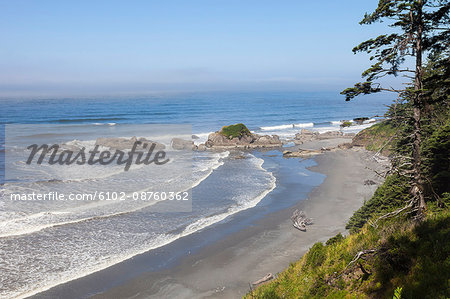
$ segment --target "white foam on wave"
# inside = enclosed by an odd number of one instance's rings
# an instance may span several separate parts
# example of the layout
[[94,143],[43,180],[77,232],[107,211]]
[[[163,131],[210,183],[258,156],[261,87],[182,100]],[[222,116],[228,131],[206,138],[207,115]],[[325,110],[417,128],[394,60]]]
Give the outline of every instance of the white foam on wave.
[[363,121],[363,124],[366,124],[376,122],[376,119],[373,118]]
[[276,126],[266,126],[259,128],[263,131],[272,131],[289,129],[300,128],[313,127],[314,125],[314,123],[310,122],[308,123],[289,124],[280,125]]
[[[100,210],[99,208],[114,204],[121,203],[116,201],[98,201],[96,202],[90,203],[89,207],[76,207],[75,209],[62,211],[49,211],[36,213],[22,217],[9,219],[0,222],[0,238],[4,238],[30,234],[38,232],[48,228],[79,223],[95,219],[99,219],[122,215],[140,210],[156,203],[154,202],[148,202],[138,206],[133,202],[135,208],[103,214],[91,214],[88,216],[76,217],[79,215],[83,215],[82,210],[87,209],[93,210],[94,209]],[[71,216],[76,218],[69,219],[65,216]],[[78,214],[76,211],[78,208]]]
[[137,255],[142,254],[150,250],[156,249],[171,243],[180,238],[195,232],[185,233],[174,235],[161,235],[155,238],[152,245],[143,249],[140,249],[122,256],[118,256],[108,259],[102,261],[98,259],[97,264],[89,265],[82,269],[77,269],[70,272],[67,272],[62,275],[59,274],[52,277],[51,276],[47,277],[47,280],[36,282],[25,289],[7,292],[0,292],[1,297],[6,298],[16,298],[20,299],[29,297],[48,290],[56,286],[75,280],[100,271],[129,259]]
[[289,124],[287,125],[271,126],[269,126],[261,127],[261,130],[266,131],[277,130],[281,130],[291,128],[293,128],[293,124]]
[[[212,174],[214,170],[215,170],[224,164],[224,159],[228,157],[230,153],[230,152],[226,151],[226,152],[215,153],[214,155],[215,159],[213,159],[206,165],[198,167],[198,171],[202,172],[206,173],[202,175],[196,180],[198,181],[194,182],[192,188],[196,187],[197,186],[208,177]],[[195,174],[195,170],[194,168],[194,172]]]
[[230,206],[226,212],[199,219],[186,227],[182,234],[190,234],[197,231],[219,222],[223,220],[232,215],[244,210],[254,207],[268,194],[275,189],[276,185],[276,179],[272,172],[266,171],[262,166],[265,160],[257,158],[252,155],[252,161],[256,167],[266,172],[270,175],[271,182],[267,189],[262,192],[251,200],[241,204],[237,204]]
[[93,125],[100,126],[105,125],[114,126],[118,123],[92,123]]
[[312,122],[308,123],[306,123],[294,124],[294,127],[297,128],[297,127],[299,128],[314,127],[314,123]]
[[354,125],[347,127],[342,128],[342,131],[345,133],[357,133],[364,129],[368,128],[375,124],[377,122],[372,122],[370,123],[364,123],[361,125]]
[[240,205],[238,204],[231,207],[224,213],[200,219],[186,227],[181,233],[175,234],[162,234],[152,239],[151,243],[145,244],[135,249],[124,254],[105,257],[105,260],[98,260],[93,264],[89,264],[82,268],[76,268],[71,271],[63,273],[58,273],[54,275],[46,275],[47,280],[42,280],[32,284],[25,288],[13,291],[0,293],[1,295],[6,297],[23,298],[28,297],[47,290],[58,285],[74,280],[105,269],[111,266],[129,259],[135,256],[146,252],[169,244],[178,239],[192,234],[211,225],[221,221],[229,216],[244,210],[254,207],[269,193],[276,188],[276,179],[271,172],[269,172],[262,167],[264,161],[253,156],[251,161],[256,167],[265,171],[270,175],[271,181],[267,189],[262,192],[251,200]]
[[208,136],[212,133],[215,133],[211,131],[212,132],[202,133],[193,134],[199,138],[197,139],[193,139],[194,144],[197,145],[204,143],[208,140]]
[[[345,133],[357,133],[364,129],[368,128],[376,123],[375,119],[365,122],[361,125],[354,124],[350,126],[346,127],[340,127],[340,125],[331,126],[319,127],[312,129],[312,131],[315,131],[320,133],[321,134],[328,132],[339,131],[341,131]],[[349,122],[354,123],[354,120]]]
[[[10,237],[34,233],[51,227],[74,224],[92,220],[122,215],[138,211],[157,203],[153,201],[134,203],[129,206],[122,201],[95,201],[88,204],[60,211],[47,211],[26,215],[20,214],[15,216],[11,215],[5,219],[0,216],[0,238]],[[191,189],[197,186],[208,177],[218,168],[224,164],[224,159],[229,156],[229,151],[210,154],[206,153],[208,160],[202,160],[197,162],[194,166],[193,173],[198,175],[192,183]],[[138,193],[149,191],[152,187],[147,187],[142,189],[133,191]],[[110,209],[103,214],[94,213],[91,211],[104,211],[109,205]],[[126,193],[131,196],[132,193]],[[187,189],[179,192],[187,191]],[[103,178],[108,176],[101,176]]]

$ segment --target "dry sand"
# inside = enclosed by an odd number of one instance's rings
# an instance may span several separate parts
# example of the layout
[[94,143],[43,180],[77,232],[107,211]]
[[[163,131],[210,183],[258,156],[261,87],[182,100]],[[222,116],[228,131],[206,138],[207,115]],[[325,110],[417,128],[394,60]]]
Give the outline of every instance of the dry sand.
[[[297,206],[270,214],[249,227],[228,236],[202,249],[197,253],[184,257],[178,265],[162,271],[143,274],[122,285],[116,286],[97,296],[99,298],[240,298],[249,291],[249,283],[259,279],[268,273],[276,274],[284,269],[292,262],[298,260],[315,242],[324,241],[340,232],[345,233],[345,224],[355,210],[371,197],[377,186],[363,185],[368,178],[380,184],[380,180],[372,170],[384,167],[370,158],[373,154],[360,148],[353,148],[348,150],[339,150],[325,153],[314,157],[318,165],[311,169],[327,176],[323,183],[311,192],[307,200],[299,202]],[[304,210],[308,217],[314,218],[315,223],[307,228],[307,232],[298,231],[291,225],[290,216],[296,208]],[[348,140],[339,138],[339,140],[324,140],[308,142],[299,147],[307,149],[318,149]]]

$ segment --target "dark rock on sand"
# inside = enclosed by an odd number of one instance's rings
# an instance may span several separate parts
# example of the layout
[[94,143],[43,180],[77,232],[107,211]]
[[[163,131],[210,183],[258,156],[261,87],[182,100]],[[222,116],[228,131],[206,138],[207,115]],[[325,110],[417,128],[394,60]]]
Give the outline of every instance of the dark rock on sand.
[[377,183],[372,180],[365,180],[364,183],[364,185],[377,185],[375,184]]

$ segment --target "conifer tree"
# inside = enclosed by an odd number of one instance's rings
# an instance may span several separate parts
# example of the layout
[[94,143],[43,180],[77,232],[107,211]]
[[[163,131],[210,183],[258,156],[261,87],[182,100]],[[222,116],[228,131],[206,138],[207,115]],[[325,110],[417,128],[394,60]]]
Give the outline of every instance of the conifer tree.
[[[399,93],[399,96],[406,97],[413,107],[413,121],[414,125],[412,147],[412,158],[413,162],[412,171],[413,184],[412,193],[414,200],[414,204],[420,215],[426,210],[424,180],[421,169],[421,120],[427,103],[423,86],[423,57],[427,54],[434,58],[438,55],[448,61],[449,57],[448,53],[450,48],[449,2],[440,0],[379,0],[378,5],[374,12],[365,15],[360,23],[369,25],[378,22],[388,22],[388,26],[394,29],[391,34],[384,34],[368,40],[353,48],[353,53],[366,52],[371,54],[370,60],[375,62],[361,74],[365,81],[357,83],[352,87],[346,89],[340,93],[345,95],[347,101],[359,95],[375,93],[383,91]],[[413,85],[403,89],[382,86],[377,80],[390,74],[397,76],[402,73],[413,80]],[[402,67],[410,62],[408,58],[412,56],[414,68]]]

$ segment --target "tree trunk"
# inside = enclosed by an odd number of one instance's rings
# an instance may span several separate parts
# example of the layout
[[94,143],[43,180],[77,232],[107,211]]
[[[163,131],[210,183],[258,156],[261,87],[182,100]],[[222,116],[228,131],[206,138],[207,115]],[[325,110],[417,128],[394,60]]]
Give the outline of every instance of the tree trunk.
[[416,197],[417,195],[419,214],[423,213],[426,207],[424,195],[424,186],[421,168],[421,154],[420,150],[421,144],[421,117],[423,104],[422,100],[422,38],[423,24],[422,20],[423,16],[422,13],[423,1],[419,0],[417,4],[418,6],[417,11],[417,21],[416,19],[417,28],[416,47],[415,45],[416,57],[415,82],[414,87],[413,114],[414,122],[413,157],[414,185],[413,192]]

